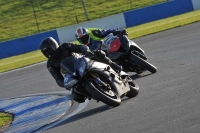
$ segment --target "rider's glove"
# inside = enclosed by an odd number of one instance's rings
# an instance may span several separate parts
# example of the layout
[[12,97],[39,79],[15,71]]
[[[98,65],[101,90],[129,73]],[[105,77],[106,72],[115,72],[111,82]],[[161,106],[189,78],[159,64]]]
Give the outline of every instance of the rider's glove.
[[85,57],[89,58],[91,58],[89,59],[94,58],[94,54],[92,52],[88,51],[89,52],[84,53]]
[[127,35],[128,37],[128,31],[125,29],[124,28],[121,32],[121,35]]

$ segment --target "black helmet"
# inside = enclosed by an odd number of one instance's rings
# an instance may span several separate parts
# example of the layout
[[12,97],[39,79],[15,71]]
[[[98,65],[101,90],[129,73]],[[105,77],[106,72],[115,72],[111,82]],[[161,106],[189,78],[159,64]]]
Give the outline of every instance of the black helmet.
[[48,37],[43,40],[42,41],[40,45],[40,49],[42,53],[43,53],[45,57],[49,58],[53,56],[55,52],[55,51],[59,46],[55,39],[52,38],[52,37]]
[[83,27],[80,27],[76,30],[75,35],[76,39],[82,44],[88,45],[89,43],[90,38],[89,33],[87,29]]

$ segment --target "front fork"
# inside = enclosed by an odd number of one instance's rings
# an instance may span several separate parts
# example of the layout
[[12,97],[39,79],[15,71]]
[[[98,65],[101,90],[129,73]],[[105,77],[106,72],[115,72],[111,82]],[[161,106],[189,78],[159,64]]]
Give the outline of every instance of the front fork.
[[107,90],[111,90],[110,89],[109,85],[104,82],[96,75],[92,73],[91,74],[91,75],[94,79],[95,83],[99,86],[101,86]]

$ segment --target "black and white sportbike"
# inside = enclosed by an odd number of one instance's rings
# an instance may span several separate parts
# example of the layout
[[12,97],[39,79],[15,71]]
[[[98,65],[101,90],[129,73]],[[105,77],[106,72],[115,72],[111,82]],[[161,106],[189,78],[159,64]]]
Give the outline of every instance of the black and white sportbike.
[[148,62],[144,50],[143,50],[135,43],[131,40],[125,35],[114,36],[111,32],[110,34],[106,36],[104,40],[102,42],[101,50],[107,51],[106,52],[111,60],[118,64],[122,66],[124,71],[129,72],[135,72],[138,74],[139,74],[147,70],[151,72],[151,73],[155,73],[157,70],[157,68],[153,65]]
[[[109,65],[92,60],[83,56],[79,57],[71,56],[62,61],[60,64],[61,68],[61,71],[64,76],[64,83],[66,88],[70,88],[75,90],[74,91],[84,96],[85,98],[92,99],[92,98],[98,101],[100,101],[110,106],[119,106],[121,102],[121,98],[126,96],[127,97],[131,98],[137,96],[139,92],[139,88],[137,84],[131,79],[127,73],[123,72],[119,74],[114,71]],[[71,75],[73,76],[68,76]]]

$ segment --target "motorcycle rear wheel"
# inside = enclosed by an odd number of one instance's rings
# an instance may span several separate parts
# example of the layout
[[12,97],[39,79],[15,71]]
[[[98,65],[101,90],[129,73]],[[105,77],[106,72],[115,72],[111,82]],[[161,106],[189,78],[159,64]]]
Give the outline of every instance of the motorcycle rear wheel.
[[139,57],[132,52],[131,53],[129,59],[139,65],[152,73],[156,73],[157,72],[157,68],[151,64],[147,61]]
[[115,91],[109,90],[113,92],[110,92],[111,95],[108,94],[110,93],[105,93],[105,91],[103,91],[97,87],[96,87],[92,81],[88,81],[85,86],[86,89],[95,99],[100,101],[110,106],[111,106],[115,107],[120,105],[121,104],[121,100],[120,97],[114,92]]

